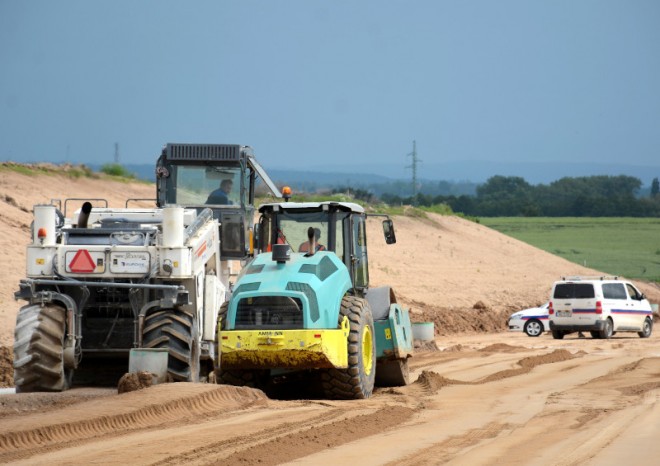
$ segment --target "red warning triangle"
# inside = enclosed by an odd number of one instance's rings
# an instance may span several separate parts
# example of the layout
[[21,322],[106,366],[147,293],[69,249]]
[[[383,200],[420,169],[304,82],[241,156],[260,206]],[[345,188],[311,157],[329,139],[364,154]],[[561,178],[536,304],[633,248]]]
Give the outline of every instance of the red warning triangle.
[[96,267],[94,261],[88,251],[84,249],[82,249],[77,252],[72,260],[69,265],[71,272],[76,273],[90,273],[94,271]]

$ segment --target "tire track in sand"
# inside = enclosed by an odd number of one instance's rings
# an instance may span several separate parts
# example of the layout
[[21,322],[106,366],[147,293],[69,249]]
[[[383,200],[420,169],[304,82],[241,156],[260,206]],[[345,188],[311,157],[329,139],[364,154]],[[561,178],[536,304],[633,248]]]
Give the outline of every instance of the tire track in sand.
[[205,446],[183,454],[170,457],[165,461],[153,463],[159,465],[176,465],[180,464],[195,465],[237,464],[267,466],[285,463],[328,449],[337,447],[349,442],[374,435],[380,434],[390,429],[398,427],[412,417],[416,410],[408,407],[398,406],[389,406],[365,413],[357,405],[355,408],[337,407],[334,411],[308,420],[303,423],[283,423],[275,429],[263,430],[249,436],[220,442]]
[[88,401],[66,409],[51,412],[47,420],[38,415],[25,416],[14,419],[4,419],[0,435],[0,463],[18,458],[24,458],[55,446],[59,449],[73,442],[77,443],[101,436],[115,435],[176,422],[182,424],[220,413],[266,403],[268,399],[262,391],[241,387],[179,383],[157,385],[147,389],[128,393],[109,399]]

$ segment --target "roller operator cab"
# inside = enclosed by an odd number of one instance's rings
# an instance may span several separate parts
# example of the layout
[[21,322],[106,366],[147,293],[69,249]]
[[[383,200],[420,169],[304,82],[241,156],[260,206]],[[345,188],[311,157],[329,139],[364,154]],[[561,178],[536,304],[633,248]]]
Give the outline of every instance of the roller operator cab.
[[[219,338],[221,360],[216,363],[216,378],[225,383],[258,386],[265,384],[271,376],[304,372],[321,383],[325,397],[341,399],[366,398],[371,395],[374,385],[405,385],[408,380],[407,358],[412,354],[412,333],[408,311],[397,304],[393,290],[387,286],[370,289],[366,228],[367,214],[358,204],[334,202],[306,203],[286,203],[263,204],[259,210],[261,216],[257,226],[259,255],[241,272],[230,299],[220,311]],[[386,244],[396,243],[392,221],[387,217],[383,223]]]

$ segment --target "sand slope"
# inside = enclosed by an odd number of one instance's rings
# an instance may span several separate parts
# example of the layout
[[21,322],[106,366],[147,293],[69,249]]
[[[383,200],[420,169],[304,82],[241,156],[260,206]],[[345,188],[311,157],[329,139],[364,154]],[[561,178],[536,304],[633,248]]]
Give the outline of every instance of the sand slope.
[[[418,351],[410,361],[412,383],[405,387],[377,389],[369,400],[337,401],[305,399],[303,387],[294,386],[288,400],[268,398],[263,392],[248,388],[186,383],[157,385],[134,392],[118,394],[116,388],[78,388],[62,393],[0,394],[0,463],[5,464],[225,464],[257,465],[350,463],[365,465],[503,464],[548,465],[656,464],[660,449],[657,439],[660,421],[660,331],[647,340],[625,333],[609,340],[581,339],[574,334],[558,341],[547,335],[536,338],[501,331],[509,311],[545,302],[552,282],[563,274],[597,274],[461,218],[430,215],[427,219],[395,218],[398,244],[385,246],[378,220],[369,221],[371,285],[392,285],[402,303],[411,308],[414,320],[433,320],[438,326],[437,348]],[[110,206],[123,207],[125,198],[153,197],[154,186],[54,176],[33,177],[4,172],[0,178],[0,305],[0,386],[11,384],[11,348],[16,312],[20,305],[12,295],[24,273],[32,205],[57,197],[107,198]],[[660,301],[657,286],[639,284],[655,303]]]

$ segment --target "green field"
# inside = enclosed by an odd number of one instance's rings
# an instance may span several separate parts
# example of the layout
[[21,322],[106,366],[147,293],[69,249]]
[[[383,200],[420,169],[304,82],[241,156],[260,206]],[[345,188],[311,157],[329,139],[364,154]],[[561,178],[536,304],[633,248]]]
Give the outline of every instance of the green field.
[[478,219],[484,225],[568,260],[609,274],[660,282],[660,218],[593,218],[507,217],[485,218]]

